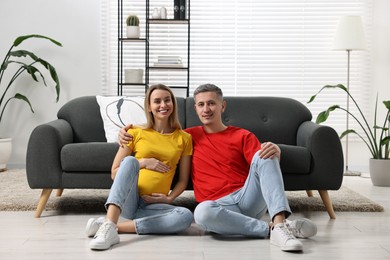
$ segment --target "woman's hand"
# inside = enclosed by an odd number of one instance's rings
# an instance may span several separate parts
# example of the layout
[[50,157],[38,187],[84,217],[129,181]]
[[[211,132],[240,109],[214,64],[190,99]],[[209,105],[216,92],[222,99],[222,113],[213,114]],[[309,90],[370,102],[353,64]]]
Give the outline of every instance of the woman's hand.
[[142,198],[145,202],[149,204],[156,203],[160,203],[171,204],[173,201],[174,200],[170,197],[164,194],[158,193],[153,193],[150,195],[143,195]]
[[275,144],[271,142],[265,142],[261,144],[260,154],[259,152],[259,154],[260,158],[265,159],[272,159],[276,157],[277,158],[280,160],[281,155],[281,151],[279,147]]
[[169,171],[170,169],[170,167],[162,162],[154,158],[143,158],[139,160],[141,170],[143,168],[156,171],[158,172],[165,173]]

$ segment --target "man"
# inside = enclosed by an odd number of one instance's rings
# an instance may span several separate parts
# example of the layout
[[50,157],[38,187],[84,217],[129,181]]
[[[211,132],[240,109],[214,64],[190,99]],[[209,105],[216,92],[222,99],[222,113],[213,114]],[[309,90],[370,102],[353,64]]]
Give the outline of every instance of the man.
[[[265,238],[269,236],[272,244],[278,246],[284,251],[303,251],[303,244],[295,237],[304,238],[314,236],[317,232],[316,224],[307,219],[299,219],[292,221],[286,219],[291,213],[285,193],[279,162],[281,154],[279,147],[273,143],[267,142],[261,144],[254,134],[242,128],[224,125],[221,116],[227,105],[220,88],[212,84],[205,84],[200,86],[194,91],[195,109],[198,116],[203,125],[186,129],[192,136],[194,148],[192,166],[192,176],[195,198],[199,203],[194,212],[195,222],[205,230],[225,235],[240,235]],[[127,143],[130,137],[126,135],[126,130],[122,129],[119,135],[120,143]],[[259,219],[268,211],[271,218],[271,224]]]

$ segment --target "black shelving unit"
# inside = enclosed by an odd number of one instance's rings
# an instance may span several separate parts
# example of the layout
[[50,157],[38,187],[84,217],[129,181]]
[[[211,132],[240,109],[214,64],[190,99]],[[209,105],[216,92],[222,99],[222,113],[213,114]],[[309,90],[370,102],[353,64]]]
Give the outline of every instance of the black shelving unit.
[[[146,19],[145,38],[131,39],[124,37],[123,28],[123,24],[125,21],[123,15],[123,1],[127,0],[118,0],[118,87],[117,89],[118,95],[123,95],[123,87],[132,85],[136,86],[145,85],[145,93],[148,88],[150,80],[150,72],[155,70],[178,71],[183,71],[186,75],[186,81],[183,85],[168,86],[173,89],[185,89],[186,95],[188,98],[189,94],[190,70],[190,0],[186,0],[186,15],[185,19],[174,19],[170,18],[166,19],[151,19],[151,10],[150,5],[153,0],[146,0],[145,7],[145,15]],[[187,37],[187,56],[186,63],[181,67],[170,67],[152,66],[150,59],[150,40],[153,35],[151,35],[151,26],[158,25],[167,25],[167,27],[172,24],[187,26],[187,35],[182,37]],[[145,46],[145,66],[144,71],[145,83],[123,83],[123,73],[124,72],[123,63],[124,56],[123,51],[124,44],[132,44],[136,42],[142,42]]]

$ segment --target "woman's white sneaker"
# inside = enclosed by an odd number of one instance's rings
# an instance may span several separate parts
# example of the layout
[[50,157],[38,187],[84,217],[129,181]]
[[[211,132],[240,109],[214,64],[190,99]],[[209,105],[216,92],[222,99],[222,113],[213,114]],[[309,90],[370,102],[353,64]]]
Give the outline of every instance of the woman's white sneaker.
[[303,250],[303,246],[301,242],[296,238],[284,224],[285,223],[280,223],[275,225],[274,225],[270,233],[270,240],[271,244],[275,245],[280,247],[282,251],[301,251]]
[[112,246],[119,243],[121,241],[117,232],[116,225],[111,221],[105,221],[100,227],[96,233],[94,237],[90,242],[90,248],[96,250],[104,250],[108,249]]

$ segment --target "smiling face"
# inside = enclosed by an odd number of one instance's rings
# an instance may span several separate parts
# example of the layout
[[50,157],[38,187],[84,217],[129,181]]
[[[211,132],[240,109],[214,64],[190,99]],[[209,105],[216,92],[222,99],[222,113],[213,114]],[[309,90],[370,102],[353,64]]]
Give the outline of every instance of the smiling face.
[[151,93],[150,98],[150,100],[149,104],[148,111],[152,113],[155,119],[162,120],[167,120],[172,113],[173,111],[173,103],[171,95],[168,91],[160,89],[156,89]]
[[225,109],[226,104],[222,97],[218,96],[216,92],[210,91],[202,92],[195,95],[195,109],[198,116],[201,121],[206,128],[211,128],[215,130],[219,130],[220,128],[224,126],[222,122],[221,116]]

